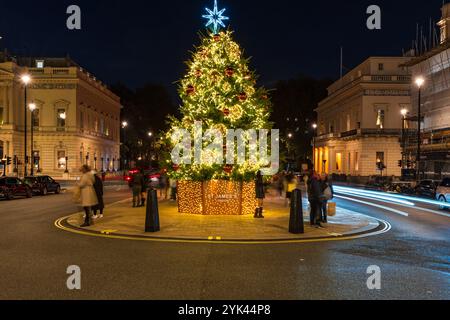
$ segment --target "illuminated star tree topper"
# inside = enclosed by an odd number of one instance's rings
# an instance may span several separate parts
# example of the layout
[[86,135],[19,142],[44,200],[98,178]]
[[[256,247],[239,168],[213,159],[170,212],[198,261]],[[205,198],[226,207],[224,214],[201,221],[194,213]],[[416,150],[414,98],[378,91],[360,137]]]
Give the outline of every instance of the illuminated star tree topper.
[[215,0],[214,3],[214,9],[212,10],[205,8],[208,14],[202,16],[203,18],[208,19],[208,21],[205,26],[210,28],[214,34],[218,34],[221,25],[224,29],[226,27],[223,21],[228,20],[229,20],[229,17],[223,16],[223,15],[226,10],[227,9],[218,10],[217,0]]

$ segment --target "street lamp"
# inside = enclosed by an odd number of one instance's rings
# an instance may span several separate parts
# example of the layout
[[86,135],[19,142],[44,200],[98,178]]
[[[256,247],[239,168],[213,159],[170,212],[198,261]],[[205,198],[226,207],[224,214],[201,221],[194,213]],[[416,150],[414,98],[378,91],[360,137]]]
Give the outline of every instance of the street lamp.
[[418,131],[417,152],[417,160],[416,158],[417,166],[417,179],[419,182],[420,178],[420,172],[421,152],[421,101],[421,89],[425,82],[424,78],[420,76],[416,78],[415,82],[418,88],[418,120],[417,118],[418,124]]
[[123,134],[123,141],[122,143],[124,155],[123,166],[122,170],[126,170],[128,165],[128,154],[126,146],[126,129],[129,125],[130,124],[126,121],[123,121],[121,125]]
[[312,126],[313,131],[314,129],[313,140],[313,167],[315,171],[316,169],[316,137],[318,125],[315,122]]
[[21,80],[24,85],[24,177],[28,176],[27,169],[27,164],[28,160],[27,151],[27,108],[28,110],[27,101],[27,89],[28,85],[31,81],[31,76],[27,74],[25,74],[21,76]]
[[34,103],[30,103],[29,106],[28,106],[31,113],[31,129],[30,127],[31,133],[31,176],[34,176],[34,167],[35,163],[34,148],[34,112],[37,108],[36,104]]
[[405,108],[404,107],[401,111],[402,119],[402,149],[403,147],[402,156],[402,169],[405,169],[406,157],[406,118],[408,114],[408,110]]

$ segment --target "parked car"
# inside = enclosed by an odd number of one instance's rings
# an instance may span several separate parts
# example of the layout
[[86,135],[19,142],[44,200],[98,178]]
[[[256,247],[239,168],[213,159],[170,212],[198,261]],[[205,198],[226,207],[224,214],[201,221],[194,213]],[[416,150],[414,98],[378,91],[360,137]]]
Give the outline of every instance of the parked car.
[[415,188],[415,193],[419,196],[434,199],[436,198],[436,194],[437,184],[435,181],[431,180],[423,180],[419,182]]
[[60,194],[61,190],[61,187],[59,183],[49,176],[37,176],[35,177],[28,177],[24,179],[25,183],[26,183],[31,187],[34,194],[37,194],[45,196],[46,195],[50,192],[51,193]]
[[382,176],[371,176],[369,181],[366,185],[366,189],[372,190],[385,191],[389,191],[390,186],[392,181],[392,177]]
[[[450,178],[445,178],[436,189],[436,199],[441,202],[445,203],[449,203],[450,201]],[[446,207],[442,206],[441,207],[442,210],[446,209]]]
[[18,196],[24,196],[28,198],[31,198],[33,194],[31,187],[22,180],[18,178],[12,177],[0,177],[0,196],[8,200],[13,199]]

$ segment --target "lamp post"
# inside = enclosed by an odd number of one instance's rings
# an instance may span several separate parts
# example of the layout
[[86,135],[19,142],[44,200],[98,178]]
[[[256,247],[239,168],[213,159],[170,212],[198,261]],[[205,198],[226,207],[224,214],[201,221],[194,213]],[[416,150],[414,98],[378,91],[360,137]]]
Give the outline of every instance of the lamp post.
[[150,131],[149,130],[148,135],[150,139],[150,152],[149,154],[150,162],[153,161],[154,146],[153,133],[154,132]]
[[126,121],[123,121],[122,123],[123,141],[122,143],[124,155],[123,164],[123,170],[126,170],[128,165],[128,153],[126,147],[126,130],[129,125],[130,124]]
[[406,119],[408,112],[408,111],[406,108],[401,110],[402,120],[402,169],[405,169],[406,157]]
[[31,81],[31,76],[27,74],[23,74],[25,75],[22,75],[21,80],[24,85],[24,177],[28,176],[27,167],[28,160],[27,151],[27,113],[28,109],[27,100],[27,89],[28,85]]
[[417,157],[416,161],[417,169],[417,181],[420,181],[420,173],[421,153],[421,117],[421,89],[425,81],[423,77],[417,77],[415,81],[416,84],[418,88],[418,120],[417,118],[418,126],[418,130],[417,153]]
[[64,173],[68,174],[69,173],[68,166],[69,157],[67,155],[65,158],[66,161],[65,166],[65,172]]
[[31,113],[31,129],[30,127],[31,133],[31,173],[30,171],[31,176],[34,176],[34,167],[35,163],[34,148],[34,112],[36,109],[37,108],[35,103],[30,103],[29,105],[29,109]]
[[316,170],[316,137],[318,125],[315,122],[312,126],[313,132],[313,166],[315,172]]

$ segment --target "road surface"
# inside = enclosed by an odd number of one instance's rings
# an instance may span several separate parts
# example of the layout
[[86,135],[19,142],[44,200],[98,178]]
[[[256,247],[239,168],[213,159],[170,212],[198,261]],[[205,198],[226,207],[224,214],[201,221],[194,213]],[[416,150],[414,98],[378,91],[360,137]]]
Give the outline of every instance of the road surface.
[[[336,200],[339,206],[388,221],[392,226],[392,231],[382,235],[349,241],[275,245],[236,245],[160,243],[105,239],[68,233],[54,227],[55,219],[80,211],[67,194],[0,202],[0,299],[241,299],[421,299],[449,299],[450,269],[450,219],[446,213],[432,206],[421,204],[417,207],[398,205],[381,200],[377,201],[346,194]],[[66,269],[72,265],[78,265],[82,271],[82,290],[71,291],[66,288]],[[368,290],[367,283],[369,266],[378,266],[381,270],[381,290]],[[109,187],[106,194],[106,203],[112,203],[129,197],[128,189]]]

